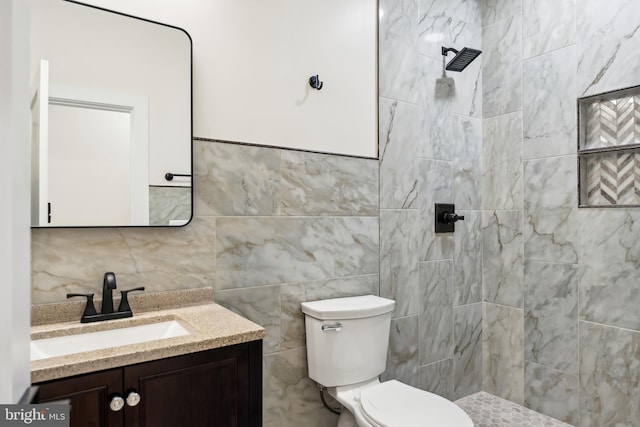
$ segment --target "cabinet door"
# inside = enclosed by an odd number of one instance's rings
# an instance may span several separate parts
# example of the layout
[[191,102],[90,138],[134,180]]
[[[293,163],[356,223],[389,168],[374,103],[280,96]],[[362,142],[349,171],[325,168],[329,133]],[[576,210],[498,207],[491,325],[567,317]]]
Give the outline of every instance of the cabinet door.
[[115,412],[109,408],[109,403],[114,396],[122,394],[122,369],[117,369],[105,371],[58,380],[39,384],[38,402],[42,403],[65,399],[69,399],[71,403],[71,427],[123,427],[123,411]]
[[174,427],[178,426],[201,427],[246,427],[257,424],[250,422],[252,411],[250,399],[252,385],[250,379],[251,357],[251,348],[255,351],[256,345],[241,344],[127,367],[124,372],[125,397],[132,391],[140,394],[140,403],[134,407],[125,407],[125,423],[127,427]]

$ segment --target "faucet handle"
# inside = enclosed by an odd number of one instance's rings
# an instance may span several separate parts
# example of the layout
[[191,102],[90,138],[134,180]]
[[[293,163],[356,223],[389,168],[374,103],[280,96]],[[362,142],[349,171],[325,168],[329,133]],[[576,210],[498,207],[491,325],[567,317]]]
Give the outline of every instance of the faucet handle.
[[134,291],[144,291],[146,287],[138,287],[132,289],[126,290],[122,290],[121,293],[122,296],[120,304],[118,310],[118,312],[130,312],[131,310],[128,300],[128,293]]
[[81,318],[85,318],[89,316],[93,316],[97,314],[94,304],[93,298],[95,293],[84,294],[78,293],[68,293],[66,298],[79,297],[85,297],[87,301],[84,311]]

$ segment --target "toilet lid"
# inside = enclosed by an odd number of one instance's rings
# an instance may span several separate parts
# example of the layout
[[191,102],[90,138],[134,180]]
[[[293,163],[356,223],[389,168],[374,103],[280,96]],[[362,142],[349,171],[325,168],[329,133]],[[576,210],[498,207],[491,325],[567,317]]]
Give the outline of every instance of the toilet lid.
[[473,427],[473,423],[467,414],[462,409],[452,402],[438,395],[415,388],[394,380],[390,380],[375,386],[363,389],[360,394],[360,404],[366,417],[381,427]]

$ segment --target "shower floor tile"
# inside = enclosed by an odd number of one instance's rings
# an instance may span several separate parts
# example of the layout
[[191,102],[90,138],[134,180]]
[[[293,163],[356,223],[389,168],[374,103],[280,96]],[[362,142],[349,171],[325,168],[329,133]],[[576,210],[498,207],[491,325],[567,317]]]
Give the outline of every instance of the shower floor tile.
[[472,419],[474,423],[474,427],[571,427],[570,425],[550,417],[544,415],[517,404],[490,394],[485,392],[479,392],[455,401]]

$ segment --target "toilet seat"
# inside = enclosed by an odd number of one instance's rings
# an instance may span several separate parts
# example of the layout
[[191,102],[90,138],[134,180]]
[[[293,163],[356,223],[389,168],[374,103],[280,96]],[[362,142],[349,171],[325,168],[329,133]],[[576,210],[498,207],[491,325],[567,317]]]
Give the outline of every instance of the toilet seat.
[[361,390],[358,401],[363,415],[369,423],[376,427],[473,427],[473,423],[469,416],[459,407],[454,403],[438,395],[415,388],[394,380],[390,380]]

